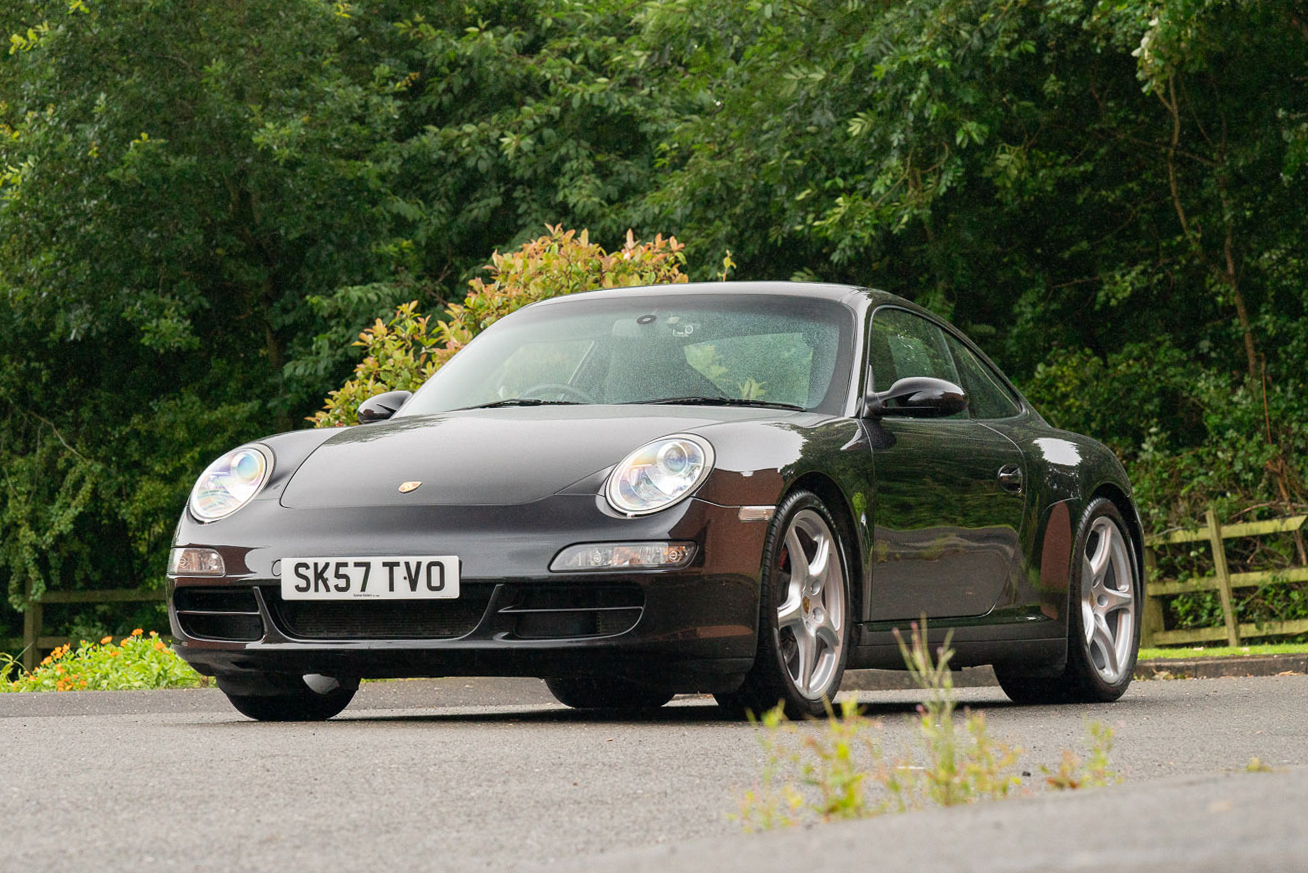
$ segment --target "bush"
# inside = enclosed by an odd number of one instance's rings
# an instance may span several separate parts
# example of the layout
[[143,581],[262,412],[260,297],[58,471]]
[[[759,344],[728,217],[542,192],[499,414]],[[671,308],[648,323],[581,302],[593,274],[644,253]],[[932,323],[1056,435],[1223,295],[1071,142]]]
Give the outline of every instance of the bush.
[[82,641],[75,651],[70,645],[58,646],[33,672],[20,674],[16,680],[7,679],[16,665],[16,659],[0,654],[0,692],[151,689],[189,687],[207,684],[207,680],[198,674],[153,632],[146,636],[139,628],[116,644],[108,635],[97,643]]
[[324,408],[309,419],[318,427],[353,425],[359,403],[386,390],[415,390],[470,340],[495,321],[531,303],[553,297],[596,289],[685,282],[683,246],[673,237],[656,236],[652,242],[638,242],[629,230],[623,247],[611,253],[589,240],[588,231],[562,230],[561,226],[552,226],[549,233],[523,245],[517,252],[503,256],[496,251],[486,269],[490,281],[478,278],[469,283],[471,290],[462,304],[448,306],[444,320],[432,324],[431,317],[418,314],[416,301],[400,306],[393,320],[384,323],[379,319],[353,343],[366,351],[352,378],[328,396]]

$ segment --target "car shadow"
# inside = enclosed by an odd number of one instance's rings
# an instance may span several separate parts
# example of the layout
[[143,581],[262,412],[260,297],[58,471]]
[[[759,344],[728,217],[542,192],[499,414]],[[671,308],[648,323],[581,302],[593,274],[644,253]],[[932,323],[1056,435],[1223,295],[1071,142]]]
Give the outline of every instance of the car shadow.
[[[401,723],[406,722],[459,724],[613,724],[670,725],[735,723],[745,727],[751,726],[751,720],[737,718],[710,699],[700,700],[682,700],[658,709],[636,712],[600,709],[577,710],[551,704],[485,709],[470,707],[429,712],[419,709],[351,712],[347,710],[330,723]],[[859,715],[873,719],[889,716],[916,714],[919,703],[911,700],[887,701],[859,700]],[[1014,705],[1000,694],[994,699],[960,704],[974,709],[1005,708]],[[439,702],[433,701],[433,709],[440,710]]]

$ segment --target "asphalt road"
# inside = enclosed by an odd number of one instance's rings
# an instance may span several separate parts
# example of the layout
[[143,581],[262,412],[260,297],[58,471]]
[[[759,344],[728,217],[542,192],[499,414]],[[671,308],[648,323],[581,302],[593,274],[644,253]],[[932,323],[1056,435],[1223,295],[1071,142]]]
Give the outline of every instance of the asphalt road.
[[[729,819],[741,792],[757,780],[763,758],[754,726],[721,720],[710,701],[685,697],[646,721],[599,718],[559,708],[538,682],[527,680],[447,680],[367,684],[341,718],[317,725],[256,724],[234,713],[216,690],[0,696],[0,871],[223,870],[665,871],[714,869],[715,873],[875,864],[878,870],[1000,871],[1112,869],[1116,871],[1303,871],[1308,858],[1308,676],[1138,682],[1117,705],[1081,707],[1015,707],[994,687],[961,689],[960,698],[987,714],[991,734],[1022,747],[1023,796],[1000,802],[750,836]],[[1064,748],[1081,748],[1091,718],[1110,723],[1117,733],[1112,765],[1126,780],[1109,789],[1055,793],[1045,788],[1040,767],[1056,767]],[[856,692],[882,722],[883,743],[892,750],[908,743],[913,692]],[[1278,769],[1272,773],[1244,772],[1253,756]]]

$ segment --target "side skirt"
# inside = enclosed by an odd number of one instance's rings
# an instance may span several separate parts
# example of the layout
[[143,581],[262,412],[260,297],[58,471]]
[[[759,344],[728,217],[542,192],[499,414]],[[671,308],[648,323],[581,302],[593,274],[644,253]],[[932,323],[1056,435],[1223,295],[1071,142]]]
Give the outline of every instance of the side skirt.
[[[1046,621],[978,625],[973,623],[951,626],[946,620],[928,621],[928,643],[934,653],[951,633],[950,646],[954,652],[949,664],[954,668],[1001,664],[1015,668],[1026,676],[1060,675],[1067,660],[1067,639],[1065,631],[1054,622]],[[910,638],[913,622],[900,623],[876,622],[858,625],[858,642],[849,655],[848,668],[905,669],[904,659],[895,634],[896,628],[906,645]]]

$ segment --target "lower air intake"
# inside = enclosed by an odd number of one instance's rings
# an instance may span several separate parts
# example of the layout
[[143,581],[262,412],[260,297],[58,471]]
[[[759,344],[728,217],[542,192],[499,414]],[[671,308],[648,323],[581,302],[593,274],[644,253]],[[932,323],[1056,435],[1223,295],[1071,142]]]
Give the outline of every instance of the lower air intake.
[[461,637],[471,632],[479,624],[489,602],[493,585],[464,584],[458,599],[445,600],[359,601],[283,601],[276,589],[263,588],[265,598],[279,627],[288,637],[312,640],[445,639]]

